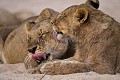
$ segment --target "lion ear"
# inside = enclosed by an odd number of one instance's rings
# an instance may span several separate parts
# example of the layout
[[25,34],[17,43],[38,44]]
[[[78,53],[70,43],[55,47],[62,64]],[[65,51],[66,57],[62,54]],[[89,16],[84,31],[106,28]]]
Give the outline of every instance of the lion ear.
[[38,17],[36,21],[36,22],[40,22],[42,20],[50,18],[52,19],[53,18],[54,19],[59,13],[56,11],[52,9],[48,8],[47,8],[43,10]]
[[81,9],[77,9],[73,15],[73,22],[77,25],[79,25],[83,23],[87,20],[88,16],[88,10],[87,10],[83,8],[79,8]]
[[99,7],[99,0],[87,0],[86,3],[87,5],[91,5],[93,8],[98,9]]
[[27,33],[33,28],[36,23],[34,22],[26,22],[24,26],[25,30]]

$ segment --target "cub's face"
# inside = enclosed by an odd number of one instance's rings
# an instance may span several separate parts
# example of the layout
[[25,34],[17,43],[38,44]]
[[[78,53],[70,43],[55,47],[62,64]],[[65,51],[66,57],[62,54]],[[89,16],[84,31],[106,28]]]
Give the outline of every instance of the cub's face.
[[[45,51],[46,46],[49,46],[50,49],[54,48],[56,45],[56,40],[60,40],[62,37],[62,35],[59,30],[58,27],[54,26],[50,21],[46,20],[43,21],[38,23],[30,22],[31,23],[26,23],[26,27],[25,25],[28,35],[27,39],[28,41],[28,48],[30,52],[35,53],[36,50],[41,51]],[[32,27],[31,29],[27,29],[30,28],[31,25]]]
[[[43,46],[45,40],[42,39],[47,39],[48,35],[49,37],[48,33],[49,35],[52,31],[52,26],[50,22],[50,20],[45,20],[43,21],[35,23],[37,22],[26,22],[25,27],[26,33],[28,34],[27,39],[28,45],[28,49],[30,49],[34,47],[35,47],[40,44],[40,47],[42,45]],[[47,37],[46,36],[47,34]]]

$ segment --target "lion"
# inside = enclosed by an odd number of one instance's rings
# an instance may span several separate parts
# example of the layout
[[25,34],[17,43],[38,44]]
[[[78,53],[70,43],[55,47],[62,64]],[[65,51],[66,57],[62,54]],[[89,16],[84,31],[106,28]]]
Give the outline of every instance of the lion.
[[[70,42],[70,37],[65,35],[61,32],[56,32],[59,31],[54,29],[48,32],[45,32],[43,29],[45,28],[42,28],[41,35],[39,39],[39,43],[34,47],[33,48],[28,50],[29,52],[28,56],[26,57],[24,61],[26,69],[27,69],[29,73],[35,73],[39,72],[40,74],[39,68],[40,70],[40,68],[43,64],[53,60],[60,59],[62,59],[65,54],[69,55],[66,53],[68,53],[67,51],[70,45],[69,46]],[[29,34],[29,38],[31,37],[31,39],[34,37],[30,36]],[[70,55],[69,56],[70,58]]]
[[17,26],[20,22],[15,15],[14,15],[8,11],[4,9],[1,9],[0,7],[0,62],[1,60],[1,56],[3,51],[3,47],[6,39],[9,34],[16,28],[17,28],[16,24]]
[[77,44],[75,46],[75,52],[73,56],[69,58],[64,60],[60,60],[46,63],[40,68],[40,72],[44,74],[67,74],[74,73],[85,72],[94,71],[101,74],[116,74],[117,72],[120,73],[120,35],[119,37],[120,31],[120,23],[119,23],[109,16],[105,14],[99,10],[97,10],[99,6],[99,1],[97,0],[87,0],[87,2],[83,4],[79,5],[74,5],[66,9],[58,15],[56,19],[53,21],[54,25],[59,27],[60,31],[64,32],[63,33],[68,35],[73,38],[77,41]]
[[[45,9],[41,12],[39,16],[34,16],[26,20],[22,23],[19,26],[18,24],[18,28],[17,28],[11,32],[8,36],[5,41],[3,50],[2,55],[2,59],[4,63],[8,63],[12,64],[24,62],[24,58],[26,57],[28,53],[28,49],[33,47],[37,45],[38,41],[39,38],[41,34],[40,30],[42,29],[40,28],[46,28],[46,30],[47,32],[47,30],[51,30],[52,26],[51,28],[51,20],[55,18],[59,13],[51,9],[47,8]],[[31,38],[33,39],[29,39],[28,35],[29,35],[30,32],[33,35],[35,35]],[[47,28],[45,27],[49,27]]]

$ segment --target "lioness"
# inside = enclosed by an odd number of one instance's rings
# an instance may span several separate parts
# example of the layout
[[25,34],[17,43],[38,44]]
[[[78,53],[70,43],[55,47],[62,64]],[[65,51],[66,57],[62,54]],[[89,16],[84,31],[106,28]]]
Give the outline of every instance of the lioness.
[[[7,38],[4,45],[4,49],[2,57],[3,58],[3,62],[6,63],[12,63],[10,64],[16,63],[23,62],[25,57],[26,57],[28,53],[28,49],[30,49],[37,45],[39,43],[39,39],[41,39],[41,34],[43,38],[44,36],[44,41],[48,41],[52,43],[50,40],[53,40],[48,36],[53,36],[52,33],[52,26],[51,22],[59,13],[51,9],[47,8],[45,9],[41,12],[39,16],[36,16],[28,19],[21,24],[20,24],[18,28],[11,32],[9,36]],[[41,32],[41,30],[43,30],[42,32],[47,33],[51,32],[50,33],[47,37],[42,34]],[[47,46],[52,47],[52,46],[54,47],[55,45],[49,45],[51,44],[47,45]],[[41,46],[44,47],[44,44],[41,43]],[[60,55],[59,58],[61,55],[60,53]],[[56,57],[58,57],[57,55]]]
[[58,15],[56,19],[52,22],[56,25],[54,26],[58,26],[63,33],[66,34],[70,35],[70,37],[74,38],[77,42],[75,49],[75,55],[67,60],[62,60],[51,62],[49,62],[43,65],[40,70],[42,72],[40,73],[51,74],[67,74],[81,72],[94,71],[103,74],[114,74],[118,72],[120,72],[120,35],[119,37],[120,31],[120,24],[114,20],[114,19],[109,16],[98,10],[97,10],[99,6],[99,1],[97,0],[88,0],[85,4],[77,5],[72,6],[66,9]]

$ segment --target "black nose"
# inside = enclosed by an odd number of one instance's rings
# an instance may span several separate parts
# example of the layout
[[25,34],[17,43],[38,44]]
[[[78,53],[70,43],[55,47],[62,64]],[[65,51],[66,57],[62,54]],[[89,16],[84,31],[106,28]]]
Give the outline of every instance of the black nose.
[[34,54],[37,48],[37,46],[33,47],[32,49],[28,49],[29,52],[33,54]]

